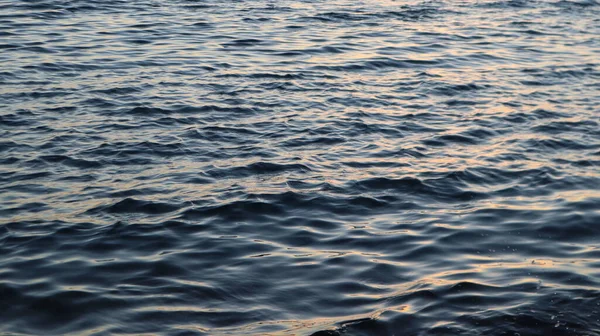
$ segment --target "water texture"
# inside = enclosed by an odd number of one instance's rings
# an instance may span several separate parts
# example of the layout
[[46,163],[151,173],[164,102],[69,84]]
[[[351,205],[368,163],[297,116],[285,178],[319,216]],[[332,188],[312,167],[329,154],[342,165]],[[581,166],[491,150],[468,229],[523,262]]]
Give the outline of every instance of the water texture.
[[0,335],[14,335],[600,335],[600,2],[593,0],[406,1],[242,0],[0,0]]

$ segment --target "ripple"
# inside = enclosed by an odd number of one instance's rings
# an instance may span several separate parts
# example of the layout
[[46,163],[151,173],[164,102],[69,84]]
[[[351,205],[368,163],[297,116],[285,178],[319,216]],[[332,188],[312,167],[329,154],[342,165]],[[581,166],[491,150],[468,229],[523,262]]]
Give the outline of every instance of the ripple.
[[600,335],[599,281],[600,163],[598,40],[600,7],[596,0],[370,1],[339,0],[326,2],[106,0],[43,1],[0,3],[0,199],[0,301],[10,308],[0,315],[0,334],[37,335],[91,334],[222,335]]

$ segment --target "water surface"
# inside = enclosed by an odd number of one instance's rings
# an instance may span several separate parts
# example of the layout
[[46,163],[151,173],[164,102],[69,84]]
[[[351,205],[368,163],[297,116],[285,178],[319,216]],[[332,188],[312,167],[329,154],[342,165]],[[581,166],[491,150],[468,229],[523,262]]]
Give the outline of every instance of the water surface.
[[0,334],[10,335],[600,335],[600,3],[594,0],[482,1],[156,0],[3,0],[0,5]]

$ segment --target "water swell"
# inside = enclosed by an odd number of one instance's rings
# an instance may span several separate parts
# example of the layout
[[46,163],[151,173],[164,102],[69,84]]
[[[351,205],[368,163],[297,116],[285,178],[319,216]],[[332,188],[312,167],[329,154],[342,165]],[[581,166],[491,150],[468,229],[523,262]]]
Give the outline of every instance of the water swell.
[[598,1],[483,1],[273,2],[268,1],[65,1],[22,1],[0,4],[0,199],[0,303],[8,308],[0,316],[0,334],[309,335],[600,335],[598,224],[600,209],[598,83]]

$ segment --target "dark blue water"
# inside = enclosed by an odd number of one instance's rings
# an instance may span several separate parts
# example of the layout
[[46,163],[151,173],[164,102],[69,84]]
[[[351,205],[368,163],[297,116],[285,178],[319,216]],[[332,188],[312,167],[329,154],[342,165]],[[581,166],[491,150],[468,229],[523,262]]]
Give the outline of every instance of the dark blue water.
[[600,335],[600,3],[594,0],[481,1],[221,0],[0,0],[0,335]]

